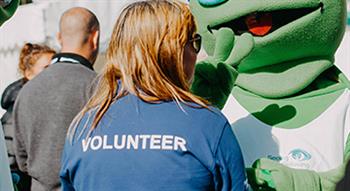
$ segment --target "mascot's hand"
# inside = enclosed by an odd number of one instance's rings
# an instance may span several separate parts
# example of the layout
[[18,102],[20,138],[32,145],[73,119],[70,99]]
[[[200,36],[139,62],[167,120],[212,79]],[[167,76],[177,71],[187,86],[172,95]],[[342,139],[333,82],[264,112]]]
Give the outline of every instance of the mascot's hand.
[[253,168],[247,169],[247,174],[249,182],[254,191],[261,191],[259,190],[268,191],[320,191],[321,187],[320,178],[317,173],[309,170],[293,169],[274,161],[265,158],[257,160],[253,165]]
[[250,53],[254,46],[253,37],[251,34],[246,33],[240,36],[235,39],[233,31],[229,28],[222,28],[214,33],[216,40],[214,54],[207,59],[196,64],[195,74],[193,83],[191,89],[193,93],[202,97],[210,101],[214,105],[221,109],[223,108],[227,99],[231,92],[238,74],[234,67],[244,58]]
[[228,65],[223,63],[219,63],[216,65],[203,61],[196,66],[194,80],[191,89],[193,93],[202,97],[210,101],[214,105],[221,109],[222,109],[233,87],[233,83],[237,77],[237,73],[234,68]]

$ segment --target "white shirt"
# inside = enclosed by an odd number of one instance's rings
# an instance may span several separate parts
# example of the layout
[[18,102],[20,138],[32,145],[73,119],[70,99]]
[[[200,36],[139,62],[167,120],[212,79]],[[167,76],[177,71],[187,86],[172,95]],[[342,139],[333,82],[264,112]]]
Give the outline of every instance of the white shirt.
[[314,170],[320,172],[329,170],[338,167],[343,161],[346,140],[350,129],[350,111],[349,107],[350,97],[350,93],[347,88],[339,98],[318,117],[302,127],[295,129],[282,129],[268,125],[262,122],[249,113],[245,108],[241,106],[231,94],[223,110],[223,112],[230,122],[233,130],[240,144],[245,162],[245,166],[251,166],[255,160],[265,157],[278,161],[287,166],[294,168]]

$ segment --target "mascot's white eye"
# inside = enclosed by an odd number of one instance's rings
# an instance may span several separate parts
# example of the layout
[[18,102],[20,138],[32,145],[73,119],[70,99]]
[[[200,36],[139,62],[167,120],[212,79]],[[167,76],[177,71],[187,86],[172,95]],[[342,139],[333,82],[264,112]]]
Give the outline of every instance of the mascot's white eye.
[[12,0],[0,0],[0,7],[5,7],[10,4]]
[[204,6],[215,6],[223,3],[227,1],[228,0],[198,0],[201,5]]

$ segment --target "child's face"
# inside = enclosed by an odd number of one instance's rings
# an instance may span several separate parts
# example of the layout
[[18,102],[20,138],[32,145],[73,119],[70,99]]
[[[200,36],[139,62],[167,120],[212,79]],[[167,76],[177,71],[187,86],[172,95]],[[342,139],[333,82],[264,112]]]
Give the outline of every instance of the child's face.
[[46,68],[49,66],[51,59],[53,55],[54,54],[48,53],[44,53],[46,54],[42,54],[32,67],[25,72],[25,77],[29,80],[31,80],[32,79]]

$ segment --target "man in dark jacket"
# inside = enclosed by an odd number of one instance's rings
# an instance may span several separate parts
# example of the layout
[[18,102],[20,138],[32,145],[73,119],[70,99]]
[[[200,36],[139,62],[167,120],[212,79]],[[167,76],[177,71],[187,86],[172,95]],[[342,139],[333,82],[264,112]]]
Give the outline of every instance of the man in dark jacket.
[[32,191],[60,190],[59,174],[61,154],[63,147],[67,130],[72,120],[85,104],[91,95],[90,88],[92,82],[96,75],[92,67],[96,59],[98,51],[99,35],[99,23],[95,15],[85,8],[72,8],[65,12],[60,19],[58,38],[62,48],[61,53],[57,54],[53,57],[51,66],[25,85],[20,92],[15,104],[13,113],[14,121],[14,149],[16,160],[21,171],[27,172],[32,178]]

